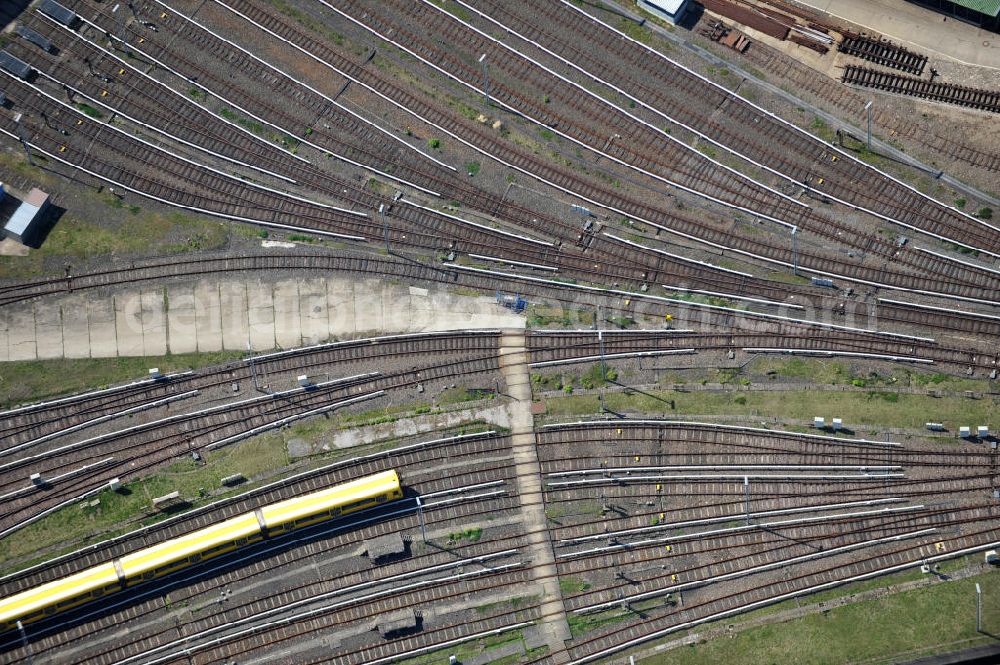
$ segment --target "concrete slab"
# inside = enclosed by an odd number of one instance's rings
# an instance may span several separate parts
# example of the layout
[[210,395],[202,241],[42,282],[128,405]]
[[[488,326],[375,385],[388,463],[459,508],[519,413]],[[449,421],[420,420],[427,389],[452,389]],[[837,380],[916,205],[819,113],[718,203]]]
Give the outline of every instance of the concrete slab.
[[91,357],[113,357],[118,355],[117,334],[115,320],[114,299],[92,299],[88,301],[89,340]]
[[408,310],[409,314],[408,319],[412,330],[426,330],[431,329],[434,325],[434,321],[439,313],[431,296],[427,289],[420,289],[410,286],[407,291]]
[[44,299],[26,309],[3,308],[0,323],[0,359],[34,359],[38,357],[108,357],[120,355],[150,356],[222,350],[245,350],[248,337],[259,352],[327,341],[332,338],[354,338],[365,335],[476,328],[524,329],[524,317],[496,305],[492,296],[473,297],[449,291],[445,286],[428,288],[374,279],[356,283],[349,278],[330,278],[298,280],[201,282],[135,290],[99,297],[84,291]]
[[331,335],[339,337],[353,337],[355,333],[355,305],[353,284],[347,279],[327,278],[327,290],[328,318],[330,325]]
[[75,294],[61,299],[60,304],[62,315],[62,321],[63,353],[65,358],[87,358],[91,355],[88,297],[84,294]]
[[278,347],[284,349],[294,348],[301,345],[302,339],[298,282],[294,280],[278,281],[274,286],[274,319],[275,341]]
[[273,303],[273,287],[270,283],[251,282],[246,284],[248,308],[249,336],[254,349],[263,351],[273,349],[275,345],[275,321]]
[[124,356],[143,356],[143,345],[141,299],[141,294],[137,292],[126,292],[114,297],[115,315],[115,324],[117,340],[117,354]]
[[881,33],[902,44],[914,46],[921,50],[930,51],[966,64],[1000,69],[1000,36],[911,3],[894,0],[798,0],[801,4],[818,10],[831,16],[845,20]]
[[63,345],[62,314],[58,301],[43,300],[34,303],[35,317],[36,347],[37,358],[42,359],[63,358]]
[[324,279],[310,279],[299,282],[300,327],[303,344],[309,345],[327,341],[331,335],[330,322],[328,316],[327,287]]
[[383,311],[386,297],[391,295],[391,286],[385,285],[380,280],[365,280],[354,284],[355,303],[354,310],[354,324],[355,334],[361,334],[374,331],[385,330]]
[[167,340],[170,353],[174,354],[191,353],[198,351],[197,327],[194,290],[192,285],[171,285],[166,287],[166,296]]
[[37,359],[35,320],[33,307],[29,306],[19,310],[13,310],[10,315],[8,333],[9,360],[13,361],[22,360],[33,360]]
[[168,347],[167,342],[167,319],[165,309],[164,291],[161,287],[156,289],[144,290],[141,294],[141,311],[143,331],[143,352],[145,356],[162,356],[167,354]]
[[199,352],[210,352],[219,351],[223,349],[220,295],[217,282],[199,281],[194,289],[194,304],[196,319],[197,342]]
[[245,283],[241,282],[224,282],[219,285],[221,312],[221,320],[223,345],[225,349],[242,351],[246,349],[247,342],[249,338],[249,326],[247,304],[247,287]]

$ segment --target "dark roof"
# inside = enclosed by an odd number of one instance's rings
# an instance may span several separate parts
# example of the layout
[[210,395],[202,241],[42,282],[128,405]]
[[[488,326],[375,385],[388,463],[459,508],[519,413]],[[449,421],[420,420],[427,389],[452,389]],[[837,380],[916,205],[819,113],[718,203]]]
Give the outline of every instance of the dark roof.
[[994,17],[1000,16],[1000,0],[951,0],[954,4]]
[[5,51],[0,50],[0,68],[15,76],[26,80],[31,71],[31,67],[26,63]]
[[50,41],[39,33],[23,25],[18,25],[15,30],[19,36],[48,52],[52,50],[52,45]]
[[54,0],[43,0],[38,9],[53,19],[68,27],[73,27],[77,21],[78,18],[76,14]]

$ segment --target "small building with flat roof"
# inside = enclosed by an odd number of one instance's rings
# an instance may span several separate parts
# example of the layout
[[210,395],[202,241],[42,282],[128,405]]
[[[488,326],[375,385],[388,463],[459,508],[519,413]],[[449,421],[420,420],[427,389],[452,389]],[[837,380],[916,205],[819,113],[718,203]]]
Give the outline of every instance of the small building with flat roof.
[[38,237],[40,230],[44,224],[49,205],[48,194],[34,187],[13,213],[4,226],[4,236],[12,239],[24,245],[32,245]]
[[675,24],[682,19],[688,7],[689,0],[637,0],[637,6],[646,11],[673,24]]

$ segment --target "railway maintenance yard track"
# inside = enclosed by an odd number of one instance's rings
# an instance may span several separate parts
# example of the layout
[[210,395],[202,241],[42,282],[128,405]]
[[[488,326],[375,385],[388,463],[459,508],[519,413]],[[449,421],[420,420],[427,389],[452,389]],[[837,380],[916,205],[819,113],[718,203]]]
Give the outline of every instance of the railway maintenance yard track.
[[[943,79],[959,70],[880,36],[811,23],[791,41],[828,40],[805,56],[748,26],[739,52],[708,40],[731,29],[710,11],[683,29],[637,14],[636,3],[504,0],[136,0],[46,0],[25,6],[0,41],[0,171],[7,217],[35,186],[52,195],[40,242],[0,241],[0,662],[33,664],[350,663],[672,663],[682,644],[710,650],[764,622],[777,631],[816,611],[925,594],[922,603],[946,613],[954,589],[984,585],[986,630],[973,633],[929,614],[910,621],[942,628],[891,647],[829,642],[832,663],[995,645],[1000,537],[1000,376],[1000,226],[993,214],[1000,137],[987,127],[998,109],[989,73],[965,71],[975,86]],[[779,3],[743,2],[733,11],[771,23],[810,16]],[[879,91],[874,146],[857,125],[861,88]],[[720,661],[753,662],[745,652],[712,651]]]

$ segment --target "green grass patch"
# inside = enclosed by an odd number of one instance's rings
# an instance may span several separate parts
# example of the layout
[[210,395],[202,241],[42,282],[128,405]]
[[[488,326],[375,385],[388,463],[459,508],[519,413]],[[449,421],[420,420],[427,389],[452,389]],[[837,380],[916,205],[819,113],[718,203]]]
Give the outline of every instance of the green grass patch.
[[488,399],[495,397],[495,393],[493,389],[477,388],[468,388],[456,386],[455,388],[444,389],[438,398],[437,402],[444,405]]
[[[726,662],[756,665],[791,662],[803,665],[838,665],[842,663],[888,663],[908,661],[923,656],[994,643],[1000,630],[1000,571],[994,570],[977,577],[934,585],[842,607],[781,623],[752,628],[725,638],[671,650],[641,661],[645,665],[703,665]],[[976,634],[975,629],[975,585],[978,581],[983,590],[983,629],[992,635]]]
[[563,594],[575,594],[585,591],[590,588],[590,584],[578,578],[572,577],[564,577],[559,579],[559,585],[560,589]]
[[80,111],[89,116],[96,119],[100,119],[103,117],[103,113],[94,107],[85,103],[81,102],[76,104],[77,107]]
[[479,541],[482,535],[482,529],[478,527],[474,527],[461,531],[453,532],[449,533],[449,544],[454,545],[464,540],[468,540],[471,544]]
[[157,255],[219,249],[229,242],[229,224],[179,212],[163,213],[145,210],[137,206],[125,206],[116,196],[107,201],[92,192],[88,195],[121,210],[109,211],[99,223],[86,221],[70,213],[65,214],[50,231],[41,248],[32,250],[25,256],[0,256],[0,277],[19,278],[62,273],[62,265],[75,259],[109,255]]
[[243,357],[243,352],[218,352],[170,355],[151,357],[127,357],[80,359],[60,359],[6,362],[0,363],[0,404],[5,410],[19,404],[39,401],[59,396],[83,392],[126,382],[148,378],[148,369],[154,367],[165,373],[220,364]]
[[480,171],[482,165],[478,162],[474,161],[472,162],[466,163],[465,167],[467,172],[469,176],[476,176]]
[[633,39],[642,43],[648,45],[652,42],[653,34],[651,30],[643,25],[639,25],[638,23],[631,19],[623,17],[619,21],[617,27],[620,31],[624,33]]
[[816,116],[813,119],[809,126],[809,127],[813,132],[815,134],[825,141],[832,143],[836,137],[836,132],[820,117]]
[[638,615],[629,610],[614,609],[608,611],[590,614],[581,615],[572,613],[567,614],[567,620],[573,637],[578,637],[586,633],[597,629],[607,625],[636,618]]

